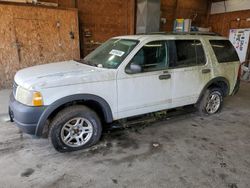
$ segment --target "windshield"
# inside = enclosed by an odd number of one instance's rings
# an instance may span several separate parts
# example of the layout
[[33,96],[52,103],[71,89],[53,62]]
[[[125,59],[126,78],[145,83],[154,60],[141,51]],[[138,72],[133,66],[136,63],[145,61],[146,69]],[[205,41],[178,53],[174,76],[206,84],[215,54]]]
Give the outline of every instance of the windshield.
[[123,61],[127,56],[135,47],[135,46],[140,42],[136,40],[122,39],[110,39],[84,58],[84,63],[90,65],[99,67],[104,68],[116,69]]

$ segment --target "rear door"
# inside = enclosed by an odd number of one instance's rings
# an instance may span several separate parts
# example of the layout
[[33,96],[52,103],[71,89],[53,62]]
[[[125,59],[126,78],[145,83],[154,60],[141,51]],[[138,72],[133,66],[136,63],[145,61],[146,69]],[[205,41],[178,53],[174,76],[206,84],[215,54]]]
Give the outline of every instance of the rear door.
[[172,97],[173,107],[176,107],[196,103],[201,92],[205,85],[211,78],[211,65],[208,64],[206,56],[204,50],[202,41],[198,40],[175,40],[170,42],[174,52],[171,56],[175,56],[175,60],[170,63],[169,68],[173,70],[172,77]]

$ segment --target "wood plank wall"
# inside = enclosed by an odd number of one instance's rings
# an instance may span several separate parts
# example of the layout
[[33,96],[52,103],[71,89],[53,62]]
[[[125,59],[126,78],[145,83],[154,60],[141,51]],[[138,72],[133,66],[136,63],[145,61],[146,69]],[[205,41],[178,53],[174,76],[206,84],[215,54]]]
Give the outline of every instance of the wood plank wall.
[[[228,37],[229,35],[229,30],[232,29],[246,28],[250,28],[250,21],[245,20],[248,18],[250,18],[250,10],[244,10],[242,11],[230,12],[226,13],[216,14],[210,15],[209,20],[209,26],[211,26],[212,30],[213,31],[218,33],[224,36]],[[240,18],[240,21],[237,21],[237,18]]]
[[[0,89],[12,86],[14,74],[20,69],[35,65],[72,59],[75,58],[80,58],[79,42],[78,17],[77,10],[55,9],[30,6],[20,6],[0,4]],[[73,39],[70,33],[71,31],[74,36]]]
[[135,20],[134,22],[135,10],[135,0],[88,0],[43,0],[49,2],[58,3],[59,7],[74,8],[78,8],[79,12],[79,23],[81,46],[81,56],[83,57],[92,51],[103,42],[112,37],[120,35],[134,34],[134,28]]
[[193,21],[192,25],[194,25],[200,27],[206,27],[207,25],[207,20],[209,8],[209,1],[205,0],[161,0],[161,16],[162,18],[166,18],[167,22],[166,24],[161,24],[161,31],[172,31],[173,29],[173,24],[175,19],[178,18],[186,18],[193,19]]
[[113,0],[78,0],[79,17],[80,21],[81,41],[83,45],[83,56],[87,55],[90,52],[94,49],[101,43],[112,37],[122,35],[134,34],[134,0],[121,1]]
[[[82,48],[82,55],[84,56],[94,49],[99,43],[103,42],[109,38],[115,36],[119,35],[134,34],[135,26],[135,21],[136,17],[135,13],[136,9],[136,0],[126,0],[124,1],[116,0],[51,0],[47,0],[45,1],[59,3],[59,7],[75,7],[79,9],[80,27],[80,32]],[[189,18],[193,19],[197,13],[197,16],[193,24],[204,28],[207,24],[208,8],[208,0],[161,0],[161,17],[167,20],[166,24],[161,24],[161,31],[173,31],[173,22],[175,18]],[[90,36],[86,35],[90,34]]]

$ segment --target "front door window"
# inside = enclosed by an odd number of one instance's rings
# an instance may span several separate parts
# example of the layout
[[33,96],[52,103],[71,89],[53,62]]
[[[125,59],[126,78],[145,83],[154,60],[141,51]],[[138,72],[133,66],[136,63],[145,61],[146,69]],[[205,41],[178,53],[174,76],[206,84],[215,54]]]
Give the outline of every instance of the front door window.
[[129,69],[134,65],[136,65],[140,67],[140,71],[136,72],[137,73],[140,72],[149,72],[162,70],[167,68],[168,65],[167,64],[168,62],[167,57],[167,43],[164,41],[154,41],[144,45],[138,52],[131,61],[126,68],[126,72],[129,73],[135,73]]

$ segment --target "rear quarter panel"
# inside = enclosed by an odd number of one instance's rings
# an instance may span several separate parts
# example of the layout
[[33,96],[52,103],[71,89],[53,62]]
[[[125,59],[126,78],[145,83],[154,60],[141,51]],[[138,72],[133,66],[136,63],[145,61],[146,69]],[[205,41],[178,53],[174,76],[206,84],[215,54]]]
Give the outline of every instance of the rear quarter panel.
[[223,77],[227,79],[229,83],[229,95],[231,95],[234,89],[237,79],[239,67],[239,62],[231,62],[227,63],[216,63],[218,64],[214,67],[215,71],[215,74],[221,77]]
[[209,40],[213,40],[213,38],[206,40],[206,48],[209,52],[212,65],[212,78],[220,77],[224,77],[229,83],[229,95],[231,95],[233,91],[237,81],[238,73],[240,65],[240,62],[238,61],[233,62],[219,63],[213,50],[210,44]]

